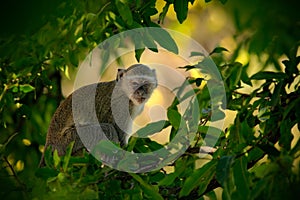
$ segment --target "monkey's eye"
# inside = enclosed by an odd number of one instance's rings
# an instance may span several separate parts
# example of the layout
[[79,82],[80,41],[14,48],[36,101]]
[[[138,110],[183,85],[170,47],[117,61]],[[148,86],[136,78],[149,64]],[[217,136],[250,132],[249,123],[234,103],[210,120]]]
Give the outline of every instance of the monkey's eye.
[[133,82],[131,83],[133,87],[138,87],[139,85],[139,83],[137,82]]

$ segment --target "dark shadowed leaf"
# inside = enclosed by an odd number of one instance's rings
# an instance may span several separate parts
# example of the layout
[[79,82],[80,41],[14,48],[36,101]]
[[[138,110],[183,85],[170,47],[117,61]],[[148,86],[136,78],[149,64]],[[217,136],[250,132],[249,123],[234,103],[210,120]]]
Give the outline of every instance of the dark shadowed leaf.
[[250,187],[249,183],[250,183],[249,177],[249,173],[247,170],[247,159],[244,157],[240,157],[240,158],[235,160],[235,162],[233,166],[233,171],[234,181],[237,188],[236,192],[239,197],[245,199],[249,199],[250,191]]
[[144,53],[145,48],[141,48],[139,49],[135,49],[135,57],[138,62],[140,62],[140,58],[141,58],[143,51]]
[[217,180],[222,186],[226,184],[226,182],[229,178],[232,165],[234,161],[234,156],[224,156],[222,157],[221,157],[217,165],[216,170],[216,178]]
[[174,9],[176,13],[177,18],[180,23],[184,23],[182,22],[187,18],[188,10],[188,1],[186,0],[174,0]]
[[286,150],[290,150],[291,146],[291,143],[294,137],[291,131],[291,130],[294,125],[294,123],[290,120],[292,119],[288,119],[282,122],[281,121],[280,128],[280,134],[279,145],[286,149]]
[[194,171],[185,181],[181,190],[179,194],[181,196],[179,197],[187,196],[191,191],[197,187],[199,187],[199,193],[202,194],[206,189],[210,181],[214,176],[217,163],[216,160],[213,160],[209,162],[202,167]]
[[206,194],[204,195],[210,199],[208,200],[218,200],[216,193],[213,189],[212,191],[211,191]]
[[180,159],[176,161],[175,170],[174,172],[166,175],[164,179],[163,179],[159,182],[159,186],[166,186],[173,185],[176,178],[180,176],[185,171],[187,166],[188,166],[188,162],[185,161],[187,160],[185,160]]
[[159,194],[158,189],[157,189],[153,186],[149,184],[145,181],[137,174],[130,174],[136,181],[140,183],[141,187],[145,193],[153,199],[158,200],[163,200],[163,197]]
[[122,18],[128,25],[132,25],[133,21],[133,19],[131,11],[128,5],[124,3],[120,0],[116,0],[116,6],[118,10],[118,11]]
[[228,51],[226,48],[222,47],[216,47],[209,55],[215,54],[216,53],[220,53],[224,51],[225,51],[229,52]]
[[187,65],[183,67],[177,67],[180,69],[186,69],[184,70],[188,71],[195,68],[195,66],[191,65]]
[[227,1],[228,0],[218,0],[223,4],[225,4]]
[[264,80],[264,79],[268,80],[273,79],[277,79],[277,80],[286,78],[287,75],[285,73],[279,72],[263,71],[264,72],[259,72],[250,77],[250,79],[257,80]]
[[249,63],[247,64],[244,66],[243,66],[241,74],[241,80],[245,83],[250,86],[252,86],[251,80],[250,79],[247,73],[247,70],[249,66]]
[[35,173],[36,176],[41,178],[45,180],[46,180],[51,177],[54,177],[58,175],[58,171],[55,171],[57,170],[50,168],[47,167],[43,168],[38,168]]

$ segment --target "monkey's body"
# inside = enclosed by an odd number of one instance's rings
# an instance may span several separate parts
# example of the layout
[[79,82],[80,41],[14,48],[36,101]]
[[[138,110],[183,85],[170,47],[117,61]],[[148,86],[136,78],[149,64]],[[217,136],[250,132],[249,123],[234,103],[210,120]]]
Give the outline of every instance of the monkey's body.
[[[58,108],[54,114],[48,130],[46,142],[45,147],[52,146],[53,149],[57,149],[59,155],[64,155],[67,146],[71,141],[75,141],[73,149],[73,154],[84,147],[77,133],[74,120],[73,119],[72,100],[73,94],[72,94],[66,98]],[[86,102],[82,102],[82,105],[88,105],[90,99],[84,98],[86,92],[87,93],[96,86],[96,94],[95,98],[96,100],[101,92],[106,91],[107,96],[102,94],[101,103],[96,103],[95,106],[97,117],[100,123],[109,124],[113,124],[113,121],[110,106],[110,98],[109,94],[111,94],[115,84],[115,80],[111,82],[107,82],[90,85],[86,86],[75,91],[76,95],[81,95],[83,100]],[[84,119],[81,123],[82,126],[89,126],[89,119]],[[84,116],[89,116],[89,114],[85,114]],[[113,142],[119,142],[118,140]],[[83,111],[85,109],[80,109]]]
[[[99,129],[99,124],[107,138],[113,142],[118,143],[122,146],[127,144],[129,136],[128,133],[132,125],[127,119],[131,118],[133,119],[142,112],[145,103],[148,99],[157,85],[156,75],[154,70],[150,70],[147,66],[141,65],[135,65],[125,70],[120,71],[116,80],[108,82],[102,82],[88,85],[78,89],[64,100],[53,115],[47,134],[45,149],[49,146],[52,146],[52,150],[57,150],[59,155],[64,155],[70,142],[75,141],[71,154],[76,154],[86,147],[87,142],[92,146],[97,144],[103,137],[94,130]],[[92,118],[94,114],[86,108],[94,103],[97,119],[96,123]],[[77,128],[82,128],[85,134],[83,143],[77,132]],[[77,108],[75,113],[76,120],[73,119],[74,112],[73,105]],[[44,166],[44,154],[39,165]],[[140,84],[137,88],[133,86],[137,83],[139,78]],[[88,98],[91,94],[95,94],[94,99]],[[74,102],[74,95],[77,99]],[[141,84],[141,79],[144,82]]]

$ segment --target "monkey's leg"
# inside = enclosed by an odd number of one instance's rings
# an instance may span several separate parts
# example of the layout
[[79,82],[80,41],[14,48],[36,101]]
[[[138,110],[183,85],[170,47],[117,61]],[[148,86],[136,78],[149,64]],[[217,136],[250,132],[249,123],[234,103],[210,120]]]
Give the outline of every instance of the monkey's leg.
[[118,131],[120,131],[111,124],[107,123],[100,123],[100,127],[97,123],[97,125],[90,125],[92,124],[85,125],[81,125],[77,127],[78,135],[79,135],[82,142],[85,146],[86,148],[90,150],[101,141],[104,140],[110,140],[110,141],[118,144],[121,143]]
[[[108,123],[101,123],[99,128],[99,125],[88,124],[84,125],[80,125],[76,127],[73,125],[64,129],[60,135],[60,139],[54,144],[49,144],[46,146],[52,146],[52,150],[57,150],[60,156],[65,154],[67,146],[74,140],[74,145],[72,151],[72,155],[81,155],[82,149],[86,148],[88,152],[93,151],[97,144],[103,140],[110,140],[111,142],[123,144],[123,137],[118,136],[126,133],[118,133],[119,129],[118,128],[118,132],[113,125]],[[112,157],[106,156],[101,156],[101,160],[106,160],[107,163],[111,163],[111,161],[117,159]],[[39,166],[41,167],[45,166],[44,157],[43,153]]]
[[[84,147],[78,135],[77,134],[76,129],[74,125],[72,125],[72,126],[64,128],[61,132],[61,133],[57,135],[57,137],[56,141],[52,141],[51,143],[47,143],[50,141],[46,141],[44,151],[50,146],[52,147],[52,151],[57,150],[59,156],[61,156],[65,154],[66,153],[66,149],[71,142],[73,141],[75,142],[72,151],[73,156],[75,153],[76,152],[84,148]],[[41,159],[40,164],[39,162],[39,167],[44,167],[45,165],[44,153],[43,152]]]
[[[122,157],[123,156],[122,151],[119,151],[120,149],[108,143],[103,142],[106,141],[104,140],[109,141],[118,144],[122,144],[123,137],[118,136],[126,133],[119,133],[120,130],[115,128],[116,127],[111,124],[107,123],[100,123],[100,127],[99,128],[99,124],[95,125],[89,125],[79,126],[77,130],[81,140],[84,145],[88,151],[92,153],[97,159],[99,159],[105,164],[109,166],[115,166]],[[100,142],[103,141],[102,143]]]

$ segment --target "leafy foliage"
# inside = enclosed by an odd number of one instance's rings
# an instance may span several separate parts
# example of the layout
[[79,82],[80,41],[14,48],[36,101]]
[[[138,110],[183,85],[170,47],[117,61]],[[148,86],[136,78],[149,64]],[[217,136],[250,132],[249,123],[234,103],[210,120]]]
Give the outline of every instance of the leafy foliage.
[[[300,100],[299,46],[299,30],[297,33],[297,12],[283,13],[280,23],[284,27],[279,31],[274,31],[277,26],[269,10],[278,11],[281,3],[270,4],[264,1],[262,8],[273,5],[274,9],[264,9],[263,16],[259,15],[250,18],[239,17],[247,10],[242,7],[235,17],[238,34],[248,33],[254,23],[260,27],[250,36],[240,42],[231,58],[224,58],[227,51],[224,47],[216,47],[210,54],[222,74],[227,94],[227,109],[236,112],[234,123],[224,130],[213,129],[220,137],[213,150],[210,150],[205,158],[199,156],[210,122],[217,119],[211,119],[211,100],[205,78],[187,79],[193,85],[195,96],[199,103],[200,117],[199,125],[192,143],[185,153],[168,166],[171,170],[164,168],[152,172],[132,174],[114,170],[104,165],[85,152],[81,157],[71,156],[72,143],[68,149],[66,155],[61,157],[50,149],[45,152],[46,168],[37,168],[49,122],[61,99],[61,74],[68,76],[68,71],[78,66],[79,61],[83,60],[86,53],[93,49],[98,43],[115,34],[129,29],[154,26],[159,27],[151,18],[159,12],[155,6],[156,0],[145,1],[141,0],[130,1],[124,0],[106,1],[90,0],[74,2],[75,1],[49,3],[56,14],[45,12],[35,17],[34,25],[28,27],[18,34],[9,29],[6,34],[2,33],[0,41],[0,84],[0,134],[1,196],[6,199],[52,199],[56,198],[99,199],[204,199],[204,196],[216,199],[216,188],[222,188],[222,199],[272,199],[293,198],[299,196],[300,176],[299,164],[300,138],[291,133],[293,129],[300,130]],[[149,134],[171,127],[170,141],[174,138],[179,128],[179,123],[185,118],[178,111],[179,100],[175,98],[167,113],[168,120],[149,124],[143,129]],[[253,75],[248,74],[249,63],[244,65],[234,60],[242,46],[259,56],[267,52],[268,58],[265,64],[273,65],[278,71],[266,71],[262,65],[261,70]],[[144,36],[136,52],[137,61],[146,47],[155,52],[157,44],[174,53],[178,53],[178,49],[172,38],[162,29],[161,34]],[[180,24],[188,17],[188,7],[195,1],[165,0],[165,5],[159,16],[159,23],[164,20],[172,3]],[[163,146],[147,138],[132,138],[127,150],[137,152],[153,152]],[[208,64],[209,59],[199,52],[191,52],[191,56],[199,58],[199,62],[192,66],[181,66],[182,69],[189,70]],[[251,92],[243,93],[239,90],[245,86],[252,87]],[[282,55],[286,56],[282,70],[278,58]],[[181,94],[182,99],[190,97],[192,93]],[[220,111],[219,119],[224,118],[224,113]],[[248,3],[239,4],[233,4],[247,7]],[[278,37],[273,37],[274,32],[278,33]],[[160,38],[168,38],[167,42]]]

